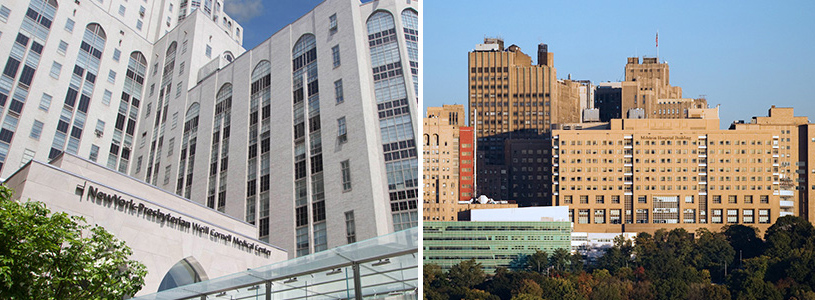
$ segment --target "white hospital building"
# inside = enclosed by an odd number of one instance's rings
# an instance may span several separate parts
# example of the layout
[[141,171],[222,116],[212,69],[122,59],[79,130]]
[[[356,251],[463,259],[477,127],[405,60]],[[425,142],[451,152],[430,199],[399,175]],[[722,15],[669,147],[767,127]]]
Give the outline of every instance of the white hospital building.
[[[4,64],[0,80],[0,177],[22,188],[29,173],[19,169],[33,160],[44,163],[70,155],[71,171],[53,167],[82,180],[105,182],[104,188],[127,192],[129,197],[150,199],[161,207],[163,198],[172,199],[167,206],[197,218],[220,216],[245,225],[234,225],[243,237],[268,244],[273,259],[278,251],[287,251],[289,259],[417,226],[418,163],[415,139],[417,134],[419,5],[415,0],[381,0],[362,3],[357,0],[326,0],[249,51],[242,48],[243,28],[224,12],[224,0],[22,0],[0,2],[0,63]],[[178,199],[194,202],[187,213]],[[106,168],[116,172],[84,171],[83,164],[90,170]],[[201,216],[200,208],[213,210]],[[36,199],[36,190],[25,194]],[[257,230],[247,235],[246,227]]]

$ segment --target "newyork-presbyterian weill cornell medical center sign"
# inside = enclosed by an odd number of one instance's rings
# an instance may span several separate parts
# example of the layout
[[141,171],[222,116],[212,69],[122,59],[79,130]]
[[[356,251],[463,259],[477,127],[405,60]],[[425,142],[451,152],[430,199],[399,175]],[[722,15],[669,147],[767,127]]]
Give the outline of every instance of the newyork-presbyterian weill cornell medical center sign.
[[252,251],[257,255],[269,256],[271,251],[259,243],[238,237],[229,233],[221,232],[214,229],[207,225],[199,223],[193,220],[188,220],[180,215],[174,215],[170,212],[163,211],[159,208],[155,208],[147,205],[143,202],[127,199],[118,194],[106,193],[93,186],[88,186],[88,200],[97,204],[103,206],[149,221],[158,223],[168,228],[174,229],[202,236],[208,236],[211,241],[223,241],[227,243],[231,243],[248,251]]

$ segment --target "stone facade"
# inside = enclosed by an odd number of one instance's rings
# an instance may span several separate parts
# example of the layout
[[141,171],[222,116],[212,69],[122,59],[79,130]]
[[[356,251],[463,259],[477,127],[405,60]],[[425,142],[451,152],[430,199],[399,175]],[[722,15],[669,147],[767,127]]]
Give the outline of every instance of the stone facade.
[[[370,2],[327,0],[250,51],[241,48],[242,27],[222,12],[222,1],[156,0],[118,4],[94,1],[64,2],[37,0],[11,5],[9,17],[1,23],[4,36],[19,36],[0,40],[0,53],[10,57],[7,74],[0,76],[0,107],[9,107],[0,112],[5,124],[0,135],[0,172],[6,177],[30,160],[49,161],[64,152],[80,156],[255,225],[259,239],[286,248],[291,256],[308,254],[418,225],[418,157],[416,148],[418,91],[418,2],[381,1]],[[26,14],[27,6],[38,14]]]
[[204,280],[219,277],[285,260],[287,256],[286,251],[256,239],[255,226],[200,205],[89,161],[69,154],[63,154],[49,164],[32,161],[13,174],[5,183],[14,190],[14,199],[21,201],[43,201],[50,210],[84,217],[88,224],[95,224],[105,228],[134,251],[130,258],[144,264],[148,271],[143,289],[136,295],[142,295],[156,292],[171,267],[183,260],[191,262],[192,267]]
[[577,232],[652,232],[660,228],[684,228],[692,232],[701,227],[717,230],[726,224],[743,224],[757,227],[764,232],[779,216],[798,215],[811,220],[812,203],[810,190],[812,172],[808,172],[815,141],[811,137],[812,124],[804,117],[794,117],[792,109],[772,107],[768,117],[755,117],[751,123],[736,123],[728,130],[720,130],[717,111],[690,111],[697,119],[612,119],[610,129],[586,130],[553,130],[553,189],[556,205],[568,205]]

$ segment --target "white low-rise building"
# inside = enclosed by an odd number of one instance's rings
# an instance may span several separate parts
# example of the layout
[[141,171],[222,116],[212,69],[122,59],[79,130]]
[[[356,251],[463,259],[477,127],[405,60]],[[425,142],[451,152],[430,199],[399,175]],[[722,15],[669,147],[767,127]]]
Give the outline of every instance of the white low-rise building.
[[70,154],[61,154],[50,165],[33,160],[13,174],[5,183],[14,190],[14,200],[43,202],[50,210],[84,217],[88,224],[96,224],[106,229],[133,250],[131,258],[144,264],[148,271],[143,288],[137,295],[148,294],[182,285],[219,277],[286,260],[288,256],[285,250],[268,244],[257,239],[255,226],[195,203],[89,161]]

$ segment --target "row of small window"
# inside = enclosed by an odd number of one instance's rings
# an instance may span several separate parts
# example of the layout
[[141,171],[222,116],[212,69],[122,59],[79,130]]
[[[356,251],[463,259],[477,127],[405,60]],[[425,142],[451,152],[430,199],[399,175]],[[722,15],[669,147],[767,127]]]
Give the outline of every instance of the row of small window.
[[493,73],[498,72],[502,72],[506,73],[509,72],[509,68],[507,67],[471,67],[471,73],[476,73],[491,72]]
[[497,80],[499,81],[504,80],[508,80],[508,76],[502,76],[498,77],[494,76],[473,76],[470,78],[472,82],[477,80],[480,81],[492,81]]
[[[595,195],[595,204],[604,204],[607,197],[604,195]],[[742,198],[744,204],[753,204],[754,195],[744,195]],[[712,195],[711,198],[713,204],[722,204],[722,195]],[[573,204],[573,195],[563,195],[563,204]],[[589,195],[579,195],[579,204],[589,204]],[[739,195],[728,195],[728,204],[737,204]],[[611,195],[610,200],[612,204],[620,204],[620,195]],[[769,195],[759,195],[760,203],[765,204],[769,204]],[[637,196],[637,203],[644,204],[648,203],[647,196]],[[694,195],[685,196],[684,203],[694,203]],[[665,201],[661,197],[659,201]],[[657,197],[653,197],[654,200],[657,200]],[[630,196],[632,201],[634,196]],[[677,196],[676,201],[680,198]]]
[[[653,114],[676,114],[680,113],[680,110],[678,109],[659,109],[658,111],[654,111]],[[687,108],[686,110],[685,108],[683,113],[687,114]]]
[[[735,185],[737,186],[725,185],[716,186],[714,185],[693,185],[689,186],[685,185],[637,185],[632,188],[630,184],[625,186],[619,185],[616,186],[616,190],[624,190],[628,191],[637,190],[654,190],[668,191],[675,190],[697,190],[697,186],[699,186],[698,190],[702,191],[711,190],[729,191],[730,190],[752,191],[759,190],[777,190],[780,188],[769,185],[767,186],[757,185]],[[615,190],[615,185],[560,185],[560,190],[575,190],[579,191],[584,190]],[[559,181],[554,183],[558,185]]]
[[[473,106],[480,107],[510,107],[509,102],[500,102],[490,101],[488,102],[475,102]],[[512,102],[511,106],[515,107],[534,106],[550,106],[550,101],[540,101],[538,102],[532,101],[530,102]],[[507,94],[498,94],[493,96],[502,97],[508,97]],[[525,94],[527,98],[528,97],[536,97],[535,94]],[[524,97],[524,94],[518,94],[514,94],[515,97]],[[537,97],[544,97],[544,94],[537,94]],[[548,97],[550,93],[545,93],[546,97]],[[494,112],[489,115],[494,115]],[[506,115],[506,112],[503,114]]]
[[[59,79],[61,73],[62,65],[63,64],[57,63],[59,62],[54,61],[51,68],[50,72],[50,76],[55,79]],[[117,74],[114,70],[109,70],[108,78],[108,82],[111,83],[115,83],[116,78]]]
[[[674,181],[674,177],[668,176],[652,177],[648,176],[640,177],[638,176],[633,178],[637,181],[652,181],[669,182]],[[609,181],[623,181],[624,177],[598,177],[585,177],[586,182],[596,182],[600,181],[604,182]],[[747,176],[736,176],[732,178],[735,182],[742,181],[763,181],[763,176],[752,176],[748,178]],[[679,182],[688,181],[697,182],[697,176],[676,176],[675,181]],[[561,182],[570,181],[579,182],[583,181],[584,177],[579,176],[575,177],[570,177],[560,176]],[[716,177],[714,176],[709,177],[703,176],[699,176],[698,181],[716,181]],[[729,176],[720,176],[718,181],[731,181],[731,177]],[[773,177],[767,176],[765,181],[777,181],[777,177],[773,180]],[[632,177],[625,177],[625,181],[631,181]],[[631,172],[630,168],[625,170],[627,173]],[[612,171],[614,169],[608,169]]]
[[[590,209],[578,209],[577,224],[621,224],[623,218],[621,209],[610,209],[606,216],[606,209],[595,209],[593,216]],[[668,213],[657,211],[651,212],[647,209],[636,209],[636,217],[629,215],[626,223],[649,223],[649,217],[651,217],[651,222],[655,224],[680,224],[679,211]],[[725,222],[735,224],[739,223],[739,209],[711,209],[711,223],[720,224]],[[690,224],[697,223],[707,223],[706,211],[700,210],[697,222],[696,209],[684,209],[682,213],[682,222]],[[741,223],[750,224],[756,224],[755,209],[742,209],[742,218]],[[758,209],[758,224],[770,224],[771,209]],[[569,218],[571,222],[575,222],[574,209],[569,209]],[[726,210],[726,220],[723,215]]]
[[[539,125],[549,124],[550,120],[513,120],[512,125],[528,125],[532,124],[534,125],[541,124]],[[477,124],[492,125],[506,125],[511,123],[508,121],[504,122],[504,120],[488,120],[486,121],[477,121]],[[548,116],[551,114],[547,111],[548,112],[538,112],[538,115],[543,115]],[[487,130],[482,129],[481,132],[487,132]],[[507,127],[504,127],[504,130],[507,130]],[[496,130],[492,130],[493,134]],[[499,128],[499,132],[501,132],[500,130]]]

